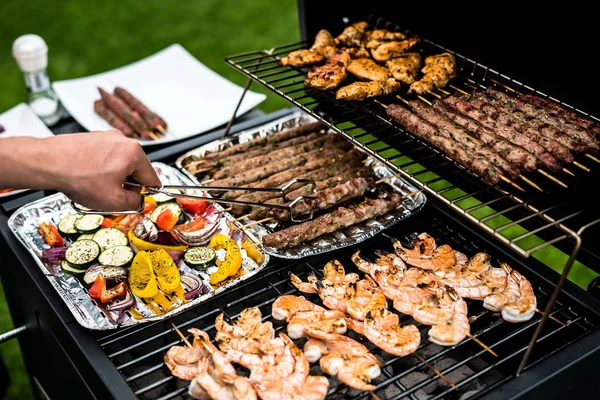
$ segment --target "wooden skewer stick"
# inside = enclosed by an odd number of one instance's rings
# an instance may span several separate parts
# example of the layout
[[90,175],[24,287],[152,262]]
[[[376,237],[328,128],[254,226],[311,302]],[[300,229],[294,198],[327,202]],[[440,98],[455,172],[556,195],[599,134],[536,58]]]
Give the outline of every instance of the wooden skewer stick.
[[392,179],[397,177],[402,174],[400,173],[398,173],[385,177],[375,182],[375,185],[377,185],[384,182]]
[[569,170],[565,168],[562,168],[562,171],[572,176],[575,176],[575,174]]
[[215,181],[215,179],[210,179],[200,182],[202,184],[208,184]]
[[[566,324],[556,318],[551,315],[549,315],[548,318],[558,323],[563,326],[568,327],[568,324]],[[542,314],[544,313],[540,310],[536,308],[535,311],[536,312]]]
[[538,169],[537,172],[538,172],[561,186],[565,187],[563,188],[568,188],[568,186],[566,184],[555,177],[549,174],[545,171],[541,169]]
[[193,347],[189,341],[188,340],[177,327],[173,322],[172,325],[172,326],[175,331],[181,338],[186,345],[191,348],[192,347]]
[[532,181],[526,177],[522,175],[520,175],[520,178],[531,186],[540,191],[541,192],[543,192],[543,189],[536,184]]
[[441,88],[437,88],[437,90],[443,93],[443,94],[450,95],[451,93]]
[[190,170],[189,172],[193,174],[197,174],[202,172],[206,172],[211,170],[214,168],[212,167],[207,167],[203,168],[197,169],[193,171]]
[[523,192],[525,192],[525,190],[520,186],[508,178],[503,175],[499,175],[500,179],[511,185],[517,189]]
[[411,354],[430,369],[444,381],[454,389],[456,389],[456,386],[439,371],[428,363],[426,360],[417,354],[413,353]]
[[394,240],[396,239],[392,237],[383,232],[381,233],[382,235],[383,236],[390,239]]
[[256,242],[249,245],[243,246],[242,245],[242,249],[245,249],[254,247],[262,245],[262,243],[260,242]]
[[498,357],[498,355],[490,348],[473,335],[469,333],[467,333],[467,336],[473,340],[474,342],[478,344],[491,354],[495,356],[496,357]]
[[587,167],[583,165],[576,161],[574,161],[573,164],[574,165],[587,172],[591,172],[591,170]]
[[501,86],[510,91],[519,95],[521,95],[523,94],[510,87],[497,81],[498,80],[490,79],[490,81],[496,84]]
[[234,220],[239,221],[240,221],[250,216],[251,215],[250,213],[239,217]]
[[374,99],[374,102],[378,104],[387,109],[388,107],[388,106],[382,103],[376,99]]
[[417,96],[417,97],[424,102],[430,106],[432,106],[432,103],[431,102],[420,95]]
[[152,139],[156,140],[160,138],[160,136],[159,136],[153,132],[151,131],[149,131],[149,135]]
[[596,157],[586,153],[585,156],[598,163],[600,163],[600,159],[596,158]]
[[157,130],[158,130],[163,134],[167,133],[166,132],[165,128],[161,125],[158,125],[156,126]]
[[225,212],[230,212],[232,209],[232,207],[227,207],[229,208],[224,209],[221,211],[217,211],[216,214],[219,214]]
[[449,86],[459,92],[465,95],[470,95],[469,93],[455,86],[450,84]]
[[373,399],[378,400],[382,400],[372,391],[369,392],[370,394],[373,398]]
[[438,94],[431,91],[426,91],[430,94],[434,96],[439,99],[443,98],[441,96],[441,95]]
[[255,221],[252,222],[242,226],[240,228],[244,229],[261,223],[270,221],[275,219],[272,217],[268,217],[263,219]]

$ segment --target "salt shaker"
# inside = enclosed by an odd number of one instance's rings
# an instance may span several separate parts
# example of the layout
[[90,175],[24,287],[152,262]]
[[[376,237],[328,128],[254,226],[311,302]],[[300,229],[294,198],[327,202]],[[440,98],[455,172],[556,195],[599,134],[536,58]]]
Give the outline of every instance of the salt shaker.
[[12,48],[12,54],[23,74],[28,93],[27,94],[27,102],[33,110],[47,126],[54,125],[61,117],[61,109],[59,101],[55,93],[50,86],[50,81],[47,74],[47,56],[48,48],[44,40],[40,36],[33,34],[27,34],[19,37],[14,41]]

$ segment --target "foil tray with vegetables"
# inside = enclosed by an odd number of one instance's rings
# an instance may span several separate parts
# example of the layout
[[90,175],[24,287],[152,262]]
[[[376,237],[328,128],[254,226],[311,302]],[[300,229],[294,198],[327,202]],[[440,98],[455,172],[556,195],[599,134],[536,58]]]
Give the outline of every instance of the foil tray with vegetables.
[[[9,228],[34,257],[38,265],[69,308],[78,322],[88,329],[103,330],[158,320],[174,315],[224,291],[255,274],[267,265],[270,256],[261,251],[253,237],[247,234],[221,206],[199,199],[176,198],[162,194],[146,196],[143,213],[131,215],[79,215],[71,206],[70,200],[62,194],[56,194],[26,205],[15,212],[8,221]],[[194,184],[179,171],[162,163],[152,163],[163,184],[187,185]]]

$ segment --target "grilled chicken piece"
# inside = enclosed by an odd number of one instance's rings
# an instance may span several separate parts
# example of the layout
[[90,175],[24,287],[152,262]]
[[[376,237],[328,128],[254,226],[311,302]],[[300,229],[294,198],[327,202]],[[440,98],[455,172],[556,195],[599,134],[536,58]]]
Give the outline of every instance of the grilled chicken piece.
[[326,63],[321,66],[315,66],[311,68],[305,81],[305,85],[317,89],[325,90],[337,88],[346,77],[347,75],[346,69],[349,64],[351,59],[348,53],[344,51],[338,50],[328,59]]
[[456,77],[456,63],[455,59],[453,55],[449,53],[441,53],[443,54],[434,55],[426,57],[425,62],[425,67],[420,71],[426,74],[436,69],[443,69],[452,77]]
[[287,57],[283,57],[279,62],[280,65],[287,65],[295,67],[300,67],[318,63],[329,57],[335,51],[334,40],[331,34],[327,30],[323,29],[318,32],[313,45],[310,49],[303,49],[291,52]]
[[348,72],[361,79],[365,79],[375,81],[386,81],[389,77],[389,72],[386,68],[381,66],[369,58],[360,58],[351,61],[347,68]]
[[417,75],[422,63],[422,56],[418,53],[411,52],[392,59],[386,62],[386,65],[394,78],[399,81],[409,85],[416,81]]
[[425,62],[425,66],[421,71],[425,74],[421,80],[413,83],[409,89],[409,93],[413,93],[422,94],[435,89],[445,87],[451,79],[456,76],[456,65],[454,56],[448,52],[436,55],[426,57]]
[[352,59],[369,58],[370,54],[368,50],[367,50],[363,47],[348,47],[346,48],[342,48],[342,50],[347,52],[350,56]]
[[368,27],[368,23],[363,21],[364,22],[358,22],[346,27],[342,33],[335,39],[335,43],[337,46],[360,47],[362,46],[362,43],[365,37],[366,30]]
[[381,62],[386,61],[392,58],[398,57],[412,48],[419,43],[419,38],[411,38],[401,41],[395,41],[389,42],[382,44],[375,49],[371,49],[371,53],[374,59]]
[[363,100],[367,98],[385,95],[388,95],[400,89],[401,84],[390,78],[385,81],[356,82],[339,89],[336,95],[336,99],[345,100]]
[[407,38],[403,33],[397,32],[391,32],[387,30],[383,29],[378,29],[380,30],[375,30],[368,33],[367,40],[366,49],[374,49],[387,42],[394,41],[401,41]]

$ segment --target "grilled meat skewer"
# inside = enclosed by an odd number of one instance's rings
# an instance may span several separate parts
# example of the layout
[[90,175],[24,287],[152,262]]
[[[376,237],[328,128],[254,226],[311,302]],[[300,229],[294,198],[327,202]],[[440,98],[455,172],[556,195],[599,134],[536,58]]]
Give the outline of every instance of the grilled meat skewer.
[[142,117],[152,129],[161,130],[166,130],[167,126],[166,122],[159,116],[155,113],[150,110],[134,96],[131,93],[124,89],[117,86],[114,90],[114,94],[120,98],[132,108],[139,113]]
[[336,94],[336,99],[341,100],[362,100],[373,97],[388,95],[395,92],[400,89],[401,85],[400,83],[395,81],[392,77],[384,81],[356,82],[340,88]]
[[[267,188],[280,187],[281,185],[289,182],[295,178],[299,178],[317,180],[323,179],[336,174],[334,173],[321,177],[316,176],[320,173],[308,174],[309,172],[318,171],[322,168],[335,166],[339,169],[339,165],[351,167],[361,166],[365,154],[353,149],[348,152],[343,152],[328,158],[323,157],[308,161],[306,164],[294,167],[284,171],[274,174],[263,180],[251,183],[248,186],[252,188]],[[235,199],[248,194],[255,194],[241,190],[228,192],[224,196],[225,199]],[[254,197],[249,200],[254,202]]]
[[422,59],[420,54],[418,53],[411,52],[392,59],[386,62],[386,65],[395,79],[409,85],[415,82],[418,74],[419,68],[421,67]]
[[410,101],[409,105],[413,112],[414,112],[426,121],[438,128],[441,135],[454,141],[458,144],[462,144],[473,155],[484,158],[493,165],[501,170],[512,179],[518,178],[520,174],[516,168],[497,153],[489,148],[484,142],[470,135],[468,131],[445,117],[430,107],[419,101]]
[[390,104],[386,110],[387,114],[409,130],[415,135],[430,142],[441,150],[453,159],[478,175],[487,182],[491,184],[495,184],[499,182],[500,176],[500,171],[486,160],[485,158],[473,155],[465,145],[455,143],[452,139],[441,136],[437,128],[417,115],[405,108],[395,104]]
[[137,111],[133,110],[131,107],[118,97],[105,91],[100,88],[98,88],[103,101],[109,109],[110,109],[119,117],[129,124],[142,139],[151,139],[149,127]]
[[527,171],[533,171],[539,168],[542,162],[524,148],[505,139],[501,136],[497,135],[495,131],[484,126],[477,121],[454,110],[444,105],[438,101],[434,101],[433,108],[437,111],[454,122],[467,130],[475,137],[483,141],[507,160],[522,170]]
[[575,111],[561,105],[554,101],[538,96],[530,94],[520,95],[519,99],[526,103],[530,104],[535,107],[546,110],[551,115],[555,114],[559,121],[563,120],[590,131],[596,135],[600,135],[600,123],[587,118],[581,115]]
[[[366,191],[372,186],[373,182],[361,177],[346,181],[335,186],[318,191],[314,196],[318,198],[317,210],[326,210],[351,199],[357,198],[363,196]],[[312,200],[302,200],[294,206],[294,215],[301,215],[308,214],[312,208]],[[289,210],[279,209],[271,209],[268,214],[279,220],[289,220],[291,216]]]
[[233,164],[225,166],[211,174],[211,178],[216,179],[222,179],[233,176],[239,173],[275,162],[279,162],[288,158],[292,157],[315,150],[323,148],[348,148],[349,142],[337,135],[319,135],[321,136],[311,141],[302,143],[296,146],[286,147],[282,149],[278,149],[267,154],[237,162]]
[[386,68],[381,66],[369,58],[359,58],[351,61],[347,68],[348,72],[359,78],[374,81],[386,81],[389,77],[389,72]]
[[314,43],[310,49],[302,49],[291,52],[288,56],[284,57],[279,60],[279,65],[287,65],[295,67],[300,67],[317,63],[327,58],[329,53],[334,47],[334,43],[333,38],[327,30],[321,29],[317,34]]
[[367,38],[367,42],[365,46],[368,49],[373,49],[379,47],[381,44],[392,41],[401,41],[406,39],[406,37],[403,33],[399,32],[393,32],[383,29],[377,29],[379,30],[374,30],[368,33]]
[[[502,103],[503,103],[510,112],[517,110],[528,116],[551,126],[562,132],[570,137],[574,140],[590,145],[594,150],[598,150],[596,139],[593,135],[580,127],[564,119],[554,116],[545,110],[537,108],[530,104],[524,102],[517,98],[512,97],[505,93],[490,88],[485,92]],[[558,139],[558,134],[555,134],[556,139]]]
[[387,61],[391,59],[399,56],[407,52],[418,44],[421,41],[417,38],[410,38],[402,41],[398,41],[386,42],[371,50],[371,55],[376,61],[383,62]]
[[347,67],[351,60],[350,56],[346,51],[338,50],[328,59],[326,63],[320,66],[315,66],[310,69],[305,80],[305,85],[316,89],[325,90],[337,88],[346,77],[347,75]]
[[451,79],[456,76],[456,64],[454,56],[448,52],[440,54],[426,57],[424,68],[420,71],[425,74],[422,79],[413,83],[409,89],[409,93],[414,93],[423,94],[438,88],[445,87]]
[[[373,169],[364,166],[356,168],[355,166],[337,165],[333,166],[328,167],[329,171],[324,168],[320,170],[316,170],[308,179],[316,179],[314,191],[312,189],[312,185],[307,185],[291,192],[286,197],[292,201],[301,196],[314,196],[315,192],[319,192],[359,177],[370,178],[373,174]],[[257,220],[265,218],[270,212],[278,209],[270,209],[266,207],[254,207],[248,218],[252,220]],[[285,203],[282,197],[277,197],[265,201],[265,203],[282,205]],[[318,179],[326,176],[326,178]]]
[[128,137],[133,138],[137,137],[136,132],[125,121],[120,118],[110,109],[106,105],[102,100],[96,100],[94,103],[94,109],[96,113],[106,121],[113,127],[120,130],[124,135]]
[[365,200],[357,205],[348,208],[344,207],[340,207],[329,213],[307,222],[292,226],[286,229],[267,235],[262,238],[263,245],[276,248],[284,248],[293,247],[316,238],[323,235],[364,221],[387,213],[396,208],[402,201],[402,197],[398,194],[393,193],[386,198]]
[[326,127],[320,122],[315,122],[277,132],[273,135],[258,138],[251,141],[238,144],[227,148],[222,151],[213,153],[206,154],[203,158],[208,160],[219,159],[233,155],[246,152],[251,149],[258,148],[271,144],[280,143],[314,131],[323,129]]
[[550,152],[554,157],[563,162],[568,163],[572,163],[574,159],[570,150],[560,143],[543,135],[529,124],[525,123],[514,117],[512,113],[505,110],[493,106],[480,98],[474,98],[471,96],[467,102],[478,108],[486,114],[501,123],[512,128],[514,130],[526,134]]
[[497,116],[495,117],[491,116],[469,103],[464,99],[455,95],[444,98],[440,100],[443,104],[477,121],[489,129],[494,130],[496,134],[508,140],[512,143],[520,145],[527,149],[541,161],[545,168],[551,171],[556,171],[560,170],[560,164],[547,149],[537,142],[537,135],[532,135],[530,132],[522,133],[516,130],[509,124],[504,124],[497,120]]

